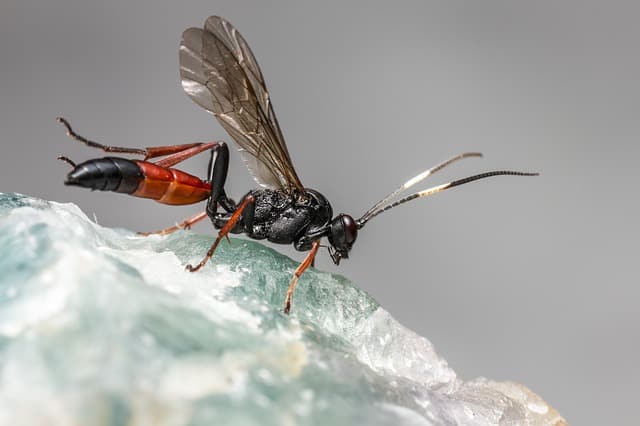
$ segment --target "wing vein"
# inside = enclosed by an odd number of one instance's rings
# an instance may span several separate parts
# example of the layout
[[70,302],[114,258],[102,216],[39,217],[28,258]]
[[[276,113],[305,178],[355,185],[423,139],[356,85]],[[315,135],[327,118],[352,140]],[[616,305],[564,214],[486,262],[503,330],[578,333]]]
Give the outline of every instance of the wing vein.
[[256,60],[248,45],[242,36],[228,21],[215,16],[207,19],[204,29],[192,28],[184,31],[180,48],[180,70],[183,88],[192,100],[215,116],[238,146],[248,168],[256,181],[262,186],[280,189],[285,191],[304,190],[293,166],[260,69]]

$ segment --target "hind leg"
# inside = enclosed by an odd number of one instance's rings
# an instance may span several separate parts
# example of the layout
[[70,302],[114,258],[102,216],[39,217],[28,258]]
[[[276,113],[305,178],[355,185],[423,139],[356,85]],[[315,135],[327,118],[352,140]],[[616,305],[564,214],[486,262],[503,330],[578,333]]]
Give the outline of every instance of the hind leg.
[[[163,167],[170,167],[200,153],[215,147],[219,143],[213,142],[202,142],[165,146],[160,146],[141,148],[118,147],[101,144],[83,137],[75,132],[68,121],[60,116],[56,119],[67,128],[67,134],[73,139],[78,141],[90,147],[98,149],[108,153],[119,153],[140,155],[144,155],[144,161],[163,156],[168,157],[155,163]],[[65,157],[58,158],[69,163],[74,163]]]
[[143,236],[156,235],[166,235],[182,229],[190,229],[190,227],[204,219],[208,217],[206,211],[203,211],[186,219],[180,223],[170,227],[161,230],[150,232],[139,232],[138,234]]

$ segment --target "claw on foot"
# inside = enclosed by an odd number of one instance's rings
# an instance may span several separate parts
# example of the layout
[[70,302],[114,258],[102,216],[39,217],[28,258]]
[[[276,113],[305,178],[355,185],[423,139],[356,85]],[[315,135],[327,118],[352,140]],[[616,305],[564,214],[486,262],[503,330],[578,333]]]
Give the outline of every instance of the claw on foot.
[[190,272],[194,272],[200,269],[203,265],[201,264],[199,264],[196,266],[195,267],[190,264],[186,265],[185,269]]

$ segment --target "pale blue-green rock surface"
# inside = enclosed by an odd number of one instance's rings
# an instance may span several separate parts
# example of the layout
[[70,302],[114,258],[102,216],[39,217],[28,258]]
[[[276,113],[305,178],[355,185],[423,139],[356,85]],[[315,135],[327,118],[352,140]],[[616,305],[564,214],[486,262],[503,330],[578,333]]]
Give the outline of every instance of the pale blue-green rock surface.
[[295,293],[292,316],[281,313],[285,291],[297,263],[260,244],[243,239],[221,244],[212,262],[196,274],[184,271],[184,265],[199,261],[213,239],[183,230],[167,237],[141,237],[128,231],[107,229],[93,223],[74,205],[43,201],[16,194],[0,194],[0,425],[176,426],[181,425],[491,425],[564,424],[562,418],[539,397],[516,383],[497,383],[482,378],[464,383],[434,350],[430,342],[400,325],[362,290],[344,278],[311,269],[304,274]]

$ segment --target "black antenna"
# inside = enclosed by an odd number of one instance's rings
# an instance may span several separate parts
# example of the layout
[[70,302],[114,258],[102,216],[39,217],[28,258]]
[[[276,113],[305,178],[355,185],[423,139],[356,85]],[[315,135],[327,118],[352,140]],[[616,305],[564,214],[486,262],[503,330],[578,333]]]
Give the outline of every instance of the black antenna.
[[429,176],[460,159],[472,157],[482,157],[482,154],[478,152],[467,152],[456,155],[433,167],[428,169],[405,182],[405,183],[376,203],[364,214],[360,220],[364,220],[366,222],[371,214],[382,205],[395,196],[414,185],[420,182]]
[[523,176],[538,176],[540,173],[534,173],[511,171],[491,171],[468,177],[433,187],[410,195],[383,207],[377,209],[366,214],[361,218],[357,220],[358,228],[362,228],[370,219],[386,211],[412,200],[424,197],[458,186],[478,180],[494,176],[504,175]]

